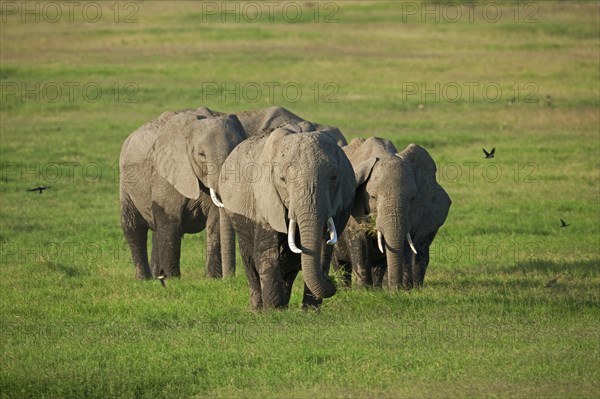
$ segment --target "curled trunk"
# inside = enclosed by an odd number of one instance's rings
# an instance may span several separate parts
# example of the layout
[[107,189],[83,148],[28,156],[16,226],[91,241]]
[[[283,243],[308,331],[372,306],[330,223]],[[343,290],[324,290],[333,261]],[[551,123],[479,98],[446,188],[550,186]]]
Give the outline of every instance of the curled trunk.
[[303,276],[306,284],[317,300],[333,296],[336,292],[336,288],[323,272],[321,262],[321,254],[323,237],[325,222],[324,218],[316,217],[302,220],[298,222],[302,247],[302,252],[301,259]]

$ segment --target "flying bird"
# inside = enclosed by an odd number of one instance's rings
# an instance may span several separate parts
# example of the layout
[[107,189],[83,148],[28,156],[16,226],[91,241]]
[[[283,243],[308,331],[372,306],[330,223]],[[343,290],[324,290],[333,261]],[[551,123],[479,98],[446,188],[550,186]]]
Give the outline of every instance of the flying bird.
[[489,159],[494,158],[495,150],[495,148],[492,148],[491,152],[488,153],[484,148],[483,151],[485,155],[485,159]]
[[561,217],[560,222],[561,220],[561,225],[560,227],[562,228],[570,226],[571,225],[567,224]]
[[161,284],[165,289],[166,287],[166,276],[162,275],[158,277],[159,280]]
[[44,186],[40,186],[35,188],[29,189],[26,191],[32,192],[39,191],[39,194],[42,194],[44,190],[51,188],[49,187]]

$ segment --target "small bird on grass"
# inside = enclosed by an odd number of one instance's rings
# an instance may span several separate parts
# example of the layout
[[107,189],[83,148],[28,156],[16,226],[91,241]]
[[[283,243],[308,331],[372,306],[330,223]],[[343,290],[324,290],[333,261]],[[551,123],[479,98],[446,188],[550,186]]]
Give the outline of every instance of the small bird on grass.
[[483,151],[485,155],[485,159],[489,159],[494,158],[495,151],[495,147],[493,148],[492,148],[491,152],[488,153],[484,148]]
[[546,103],[548,107],[552,107],[553,105],[553,101],[552,97],[548,94],[546,96]]
[[560,222],[561,220],[561,225],[560,227],[562,228],[570,226],[570,224],[567,224],[561,217]]
[[165,289],[166,287],[166,276],[162,275],[158,277],[159,280],[161,284]]
[[44,190],[51,188],[48,186],[40,186],[35,188],[29,189],[26,191],[33,192],[38,191],[40,195],[41,194],[42,194]]

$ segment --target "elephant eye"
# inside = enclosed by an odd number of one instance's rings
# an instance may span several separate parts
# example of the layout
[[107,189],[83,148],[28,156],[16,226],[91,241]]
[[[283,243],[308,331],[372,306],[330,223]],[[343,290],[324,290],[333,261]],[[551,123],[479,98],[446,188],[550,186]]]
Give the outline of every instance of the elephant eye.
[[203,160],[206,158],[206,157],[205,153],[201,152],[199,152],[198,155],[199,158]]
[[286,181],[286,179],[283,175],[282,177],[281,175],[280,180],[285,183]]

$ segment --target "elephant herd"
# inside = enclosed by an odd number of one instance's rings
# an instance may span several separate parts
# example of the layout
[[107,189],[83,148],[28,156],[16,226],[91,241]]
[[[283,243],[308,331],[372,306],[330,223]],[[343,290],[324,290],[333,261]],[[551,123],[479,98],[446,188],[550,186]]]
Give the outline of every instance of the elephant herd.
[[[124,142],[120,156],[120,185],[121,225],[132,255],[137,277],[143,279],[180,276],[180,249],[183,234],[206,230],[206,273],[210,278],[235,274],[235,240],[236,234],[248,282],[252,309],[287,307],[296,275],[301,269],[305,280],[303,306],[319,306],[323,299],[334,295],[337,289],[328,276],[330,263],[342,275],[341,285],[360,287],[412,288],[422,286],[429,259],[429,248],[438,230],[446,219],[451,203],[449,196],[436,181],[436,165],[427,150],[413,143],[400,153],[390,141],[379,138],[354,139],[349,145],[338,128],[310,122],[279,106],[230,114],[202,107],[175,112],[166,112],[134,131]],[[149,260],[147,246],[148,230],[152,230],[152,252]]]

